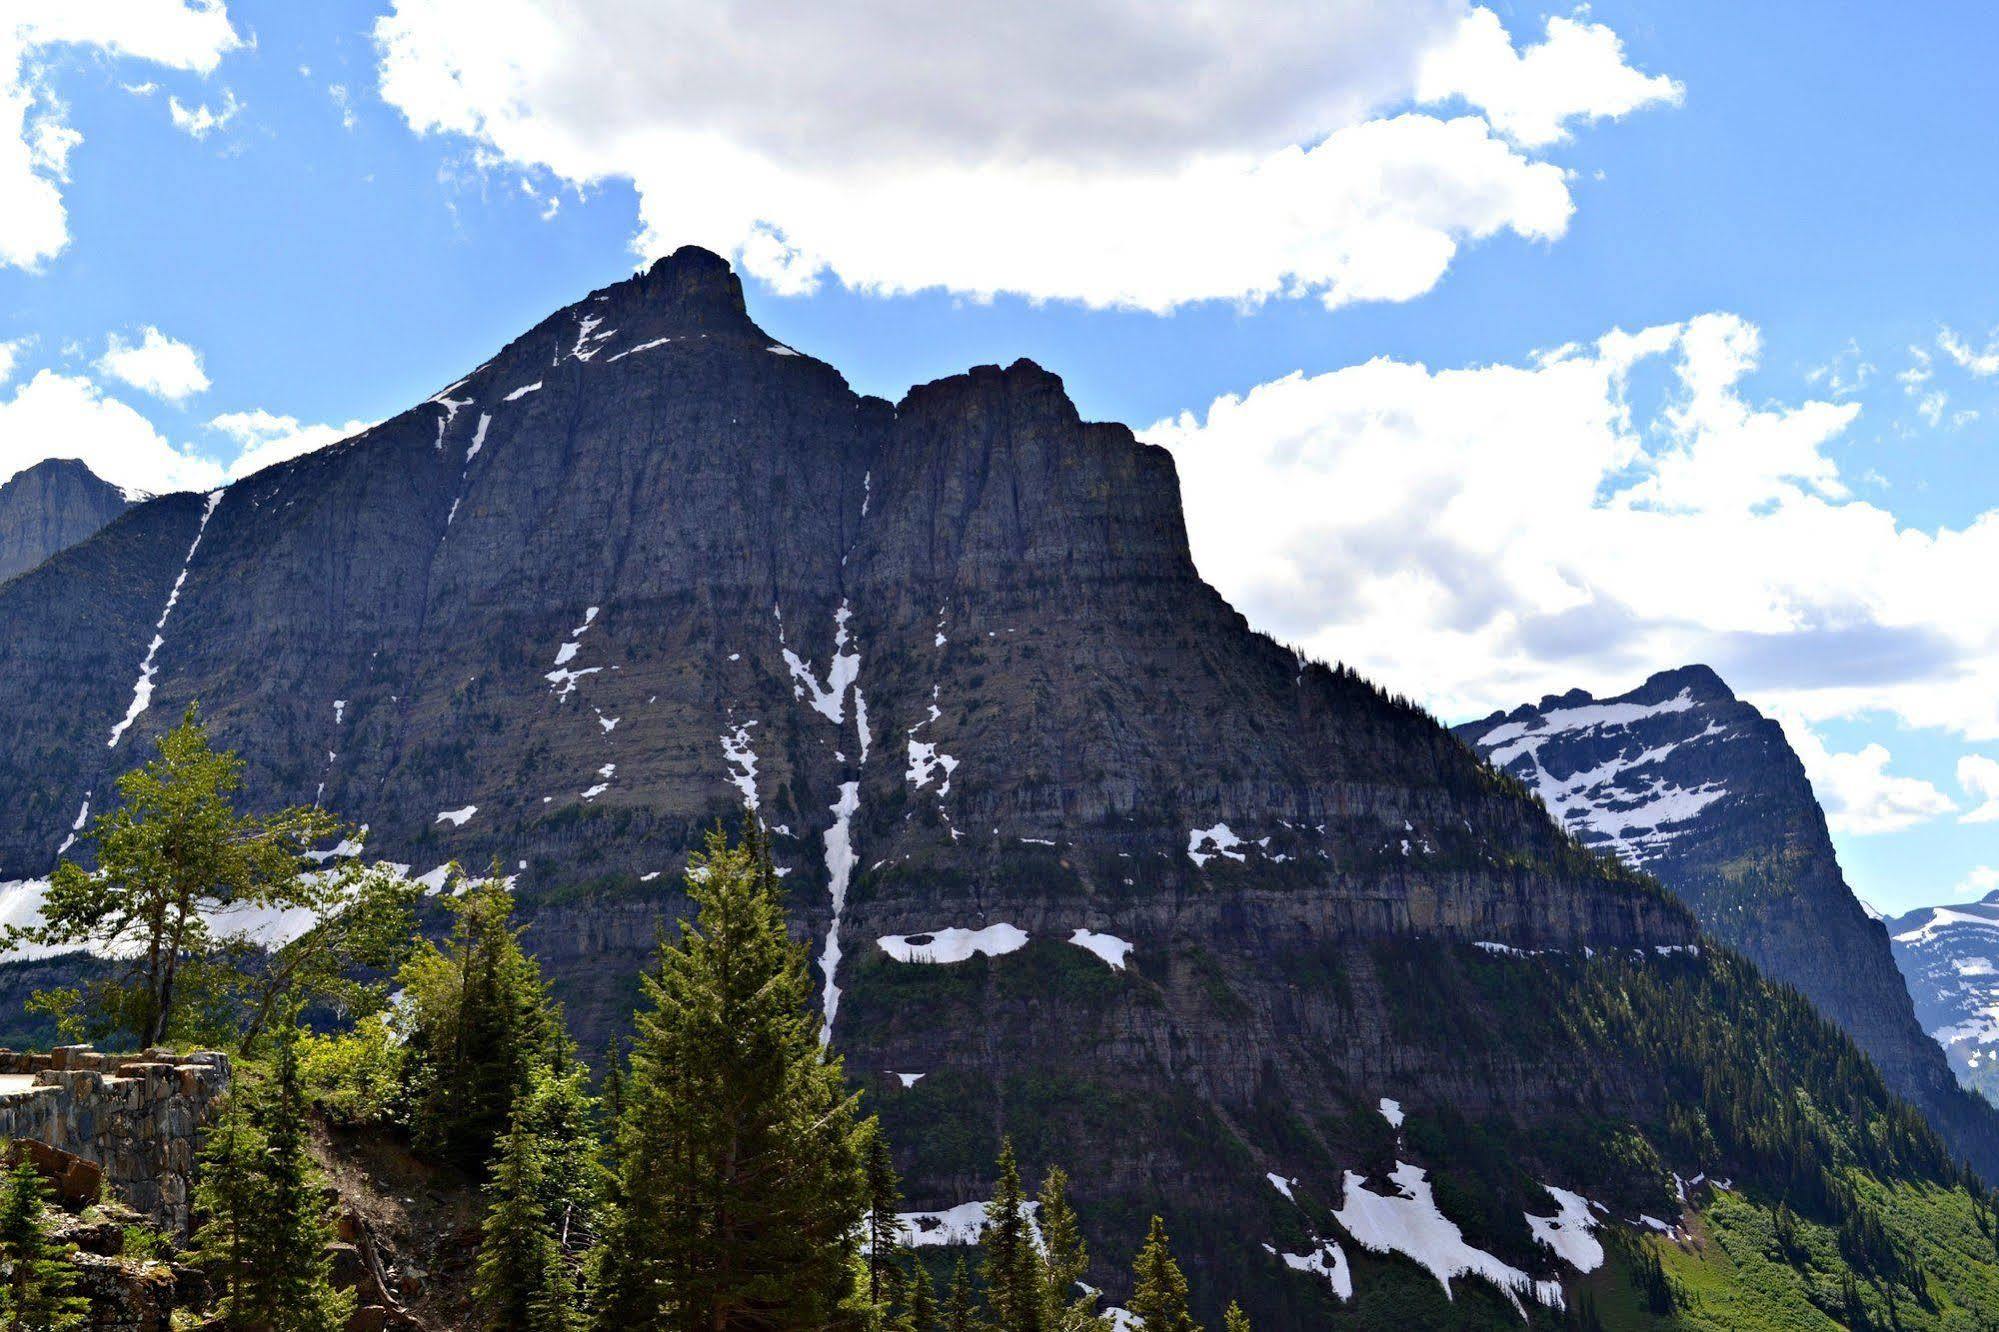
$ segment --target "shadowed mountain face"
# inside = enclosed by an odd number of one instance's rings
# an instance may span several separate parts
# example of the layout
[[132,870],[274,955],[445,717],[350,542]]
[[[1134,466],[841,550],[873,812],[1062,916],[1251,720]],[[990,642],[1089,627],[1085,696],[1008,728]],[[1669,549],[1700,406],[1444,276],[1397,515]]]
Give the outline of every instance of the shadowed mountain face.
[[52,555],[94,535],[133,503],[124,491],[97,477],[83,462],[70,459],[48,459],[16,474],[0,486],[0,583],[37,566]]
[[[678,874],[705,830],[747,807],[770,825],[800,933],[823,976],[834,1046],[890,1124],[914,1208],[946,1208],[983,1198],[1002,1131],[1032,1172],[1058,1160],[1073,1166],[1099,1259],[1091,1280],[1120,1290],[1119,1270],[1156,1208],[1218,1306],[1230,1293],[1275,1327],[1318,1325],[1334,1299],[1304,1206],[1338,1201],[1347,1169],[1381,1178],[1422,1127],[1479,1120],[1523,1198],[1493,1241],[1526,1287],[1465,1289],[1448,1305],[1427,1273],[1399,1308],[1515,1319],[1510,1301],[1540,1279],[1571,1275],[1521,1220],[1523,1206],[1553,1206],[1534,1180],[1611,1189],[1597,1125],[1662,1122],[1669,1094],[1651,1054],[1589,1044],[1600,1029],[1522,994],[1581,999],[1608,967],[1626,967],[1718,997],[1749,993],[1688,949],[1697,928],[1663,891],[1580,850],[1515,786],[1421,712],[1258,635],[1194,573],[1170,458],[1118,426],[1083,422],[1055,377],[1026,361],[917,387],[899,404],[856,396],[840,374],[761,332],[728,266],[688,249],[545,320],[434,398],[340,445],[261,472],[211,496],[171,495],[140,507],[0,590],[0,877],[46,874],[87,801],[142,759],[155,736],[198,700],[217,738],[245,759],[251,805],[318,800],[370,828],[368,852],[424,872],[452,859],[514,875],[541,958],[587,1051],[600,1055],[623,1030],[655,937],[686,905]],[[32,907],[33,884],[0,885],[0,912]],[[1406,1141],[1378,1109],[1386,1096],[1410,1119]]]
[[1804,771],[1778,725],[1738,698],[1706,667],[1692,666],[1655,675],[1630,693],[1601,701],[1580,690],[1458,727],[1458,734],[1538,793],[1551,813],[1585,843],[1655,876],[1692,908],[1707,932],[1750,957],[1768,977],[1794,985],[1877,1061],[1890,1086],[1915,1103],[1953,1146],[1990,1178],[1999,1175],[1999,1113],[1958,1087],[1937,1044],[1924,1035],[1881,924],[1869,916],[1845,883],[1820,809]]
[[1961,1082],[1990,1099],[1999,1099],[1999,891],[1975,901],[1918,909],[1885,922],[1920,1022],[1944,1050]]

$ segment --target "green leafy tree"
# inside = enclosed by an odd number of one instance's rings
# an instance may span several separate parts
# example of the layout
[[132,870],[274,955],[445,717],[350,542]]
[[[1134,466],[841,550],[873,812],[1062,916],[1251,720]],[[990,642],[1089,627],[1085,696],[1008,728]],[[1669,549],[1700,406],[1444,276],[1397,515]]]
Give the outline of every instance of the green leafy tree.
[[1003,1139],[998,1164],[998,1176],[991,1200],[987,1203],[981,1241],[984,1249],[982,1276],[994,1323],[1006,1332],[1042,1332],[1044,1327],[1045,1279],[1011,1139]]
[[363,867],[357,863],[304,881],[298,896],[316,923],[268,956],[253,936],[239,935],[222,940],[221,956],[233,963],[243,1016],[239,1050],[252,1052],[272,1023],[315,1005],[329,1006],[352,1020],[380,1012],[385,1003],[386,981],[361,977],[391,973],[409,957],[417,938],[415,905],[423,887],[387,866]]
[[586,1071],[577,1066],[565,1072],[537,1066],[527,1092],[517,1100],[511,1127],[500,1143],[492,1178],[487,1186],[488,1206],[474,1289],[485,1325],[497,1332],[515,1328],[554,1329],[576,1326],[581,1315],[580,1260],[588,1244],[600,1185],[592,1104],[585,1086]]
[[49,1234],[45,1214],[48,1196],[43,1178],[27,1156],[23,1154],[0,1182],[0,1328],[8,1332],[66,1332],[86,1326],[87,1303],[74,1293],[74,1272]]
[[1199,1326],[1193,1319],[1189,1310],[1187,1281],[1172,1253],[1162,1219],[1155,1215],[1151,1221],[1148,1235],[1135,1262],[1134,1289],[1128,1308],[1139,1320],[1146,1332],[1199,1332]]
[[648,1008],[639,1015],[613,1143],[618,1211],[598,1266],[602,1286],[596,1324],[608,1332],[669,1329],[776,1332],[850,1325],[867,1201],[864,1159],[870,1127],[843,1081],[841,1066],[823,1047],[806,948],[788,937],[781,888],[758,832],[735,847],[717,830],[693,860],[686,886],[697,912],[642,982]]
[[[23,943],[55,948],[87,948],[122,959],[113,977],[68,994],[87,1009],[80,1019],[91,1034],[130,1033],[149,1047],[181,1034],[177,1026],[210,979],[203,971],[218,942],[209,918],[231,910],[283,910],[317,905],[322,888],[306,877],[308,848],[343,831],[337,819],[318,808],[294,807],[264,817],[239,814],[235,807],[243,765],[234,753],[214,751],[195,708],[190,707],[179,725],[159,739],[157,757],[117,779],[118,803],[94,818],[81,838],[97,851],[95,872],[65,858],[51,876],[38,925],[9,927],[1,938],[9,948]],[[45,1012],[65,996],[53,993],[40,1007]]]
[[246,1110],[229,1109],[205,1148],[196,1202],[205,1219],[196,1236],[196,1257],[212,1274],[222,1294],[218,1310],[221,1326],[233,1332],[334,1332],[344,1327],[353,1307],[353,1293],[334,1289],[328,1250],[335,1234],[324,1209],[322,1181],[307,1149],[306,1102],[298,1079],[295,1043],[288,1038],[279,1042],[269,1085],[255,1093]]
[[519,944],[520,930],[512,922],[513,897],[496,877],[475,884],[447,902],[456,919],[442,948],[422,943],[396,977],[406,996],[409,1033],[406,1051],[412,1131],[420,1154],[470,1171],[482,1167],[509,1125],[515,1100],[528,1087],[530,1070],[537,1062],[562,1053],[561,1019],[535,961]]

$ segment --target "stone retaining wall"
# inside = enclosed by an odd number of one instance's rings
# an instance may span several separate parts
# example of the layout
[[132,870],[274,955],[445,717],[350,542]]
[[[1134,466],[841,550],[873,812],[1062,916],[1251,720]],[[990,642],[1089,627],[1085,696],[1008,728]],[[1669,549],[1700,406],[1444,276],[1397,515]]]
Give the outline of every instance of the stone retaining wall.
[[179,1056],[163,1049],[123,1055],[104,1054],[85,1046],[70,1046],[42,1054],[0,1050],[0,1078],[34,1077],[33,1084],[8,1088],[0,1082],[0,1140],[28,1139],[45,1143],[97,1164],[117,1197],[173,1233],[184,1233],[190,1219],[190,1188],[199,1129],[205,1125],[230,1082],[231,1068],[227,1054],[207,1051]]

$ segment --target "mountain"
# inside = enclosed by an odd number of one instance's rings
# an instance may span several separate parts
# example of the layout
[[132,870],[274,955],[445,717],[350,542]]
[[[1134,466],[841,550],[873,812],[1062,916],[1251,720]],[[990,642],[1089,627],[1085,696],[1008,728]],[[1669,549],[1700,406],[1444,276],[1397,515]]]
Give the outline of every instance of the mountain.
[[1884,922],[1920,1022],[1944,1051],[1962,1083],[1990,1099],[1999,1101],[1999,890],[1976,901],[1918,909]]
[[[598,1067],[625,1026],[657,931],[686,907],[678,874],[706,829],[754,810],[771,826],[798,925],[823,970],[832,1044],[889,1128],[925,1244],[964,1233],[1006,1133],[1030,1175],[1066,1163],[1098,1257],[1089,1279],[1118,1296],[1149,1214],[1165,1213],[1210,1318],[1234,1295],[1268,1328],[1314,1326],[1341,1309],[1361,1327],[1548,1324],[1587,1282],[1625,1300],[1653,1247],[1697,1266],[1666,1235],[1732,1236],[1796,1213],[1818,1240],[1861,1226],[1819,1269],[1863,1272],[1873,1299],[1915,1300],[1907,1269],[1866,1266],[1873,1241],[1952,1246],[1925,1307],[1999,1317],[1975,1200],[1935,1139],[1838,1032],[1701,935],[1691,914],[1656,884],[1579,847],[1531,798],[1418,708],[1255,633],[1193,570],[1171,458],[1117,425],[1083,422],[1055,376],[1028,362],[978,367],[884,402],[757,327],[725,262],[689,248],[554,314],[429,400],[349,440],[204,495],[163,496],[0,589],[1,909],[21,911],[91,804],[197,701],[218,742],[241,752],[252,806],[318,800],[369,826],[367,852],[425,873],[450,858],[515,876],[534,948]],[[1766,1271],[1765,1303],[1832,1299],[1799,1262]],[[0,970],[1,1007],[62,965],[47,959]]]
[[1657,674],[1631,692],[1602,700],[1578,690],[1456,728],[1491,761],[1535,790],[1551,813],[1583,842],[1652,875],[1688,904],[1708,933],[1751,958],[1768,977],[1793,985],[1855,1040],[1881,1067],[1889,1086],[1921,1108],[1948,1142],[1990,1179],[1999,1179],[1999,1111],[1963,1092],[1913,1006],[1885,931],[1850,891],[1804,768],[1778,725],[1741,700],[1706,666],[1691,666]]
[[71,459],[47,459],[17,473],[0,486],[0,583],[33,568],[54,554],[92,536],[125,511],[133,502],[126,492],[97,477],[84,463]]

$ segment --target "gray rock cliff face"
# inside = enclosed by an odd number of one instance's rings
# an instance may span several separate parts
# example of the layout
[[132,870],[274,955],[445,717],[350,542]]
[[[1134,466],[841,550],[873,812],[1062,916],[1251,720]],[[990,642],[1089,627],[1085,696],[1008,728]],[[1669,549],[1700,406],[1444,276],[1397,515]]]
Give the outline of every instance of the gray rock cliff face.
[[1946,1139],[1990,1179],[1999,1174],[1999,1111],[1958,1087],[1936,1042],[1920,1026],[1884,930],[1862,907],[1843,878],[1825,822],[1801,763],[1777,724],[1740,699],[1707,667],[1693,666],[1655,675],[1630,693],[1599,700],[1579,690],[1456,728],[1495,764],[1525,782],[1580,839],[1654,875],[1691,907],[1707,932],[1749,957],[1768,976],[1796,987],[1874,1059],[1893,1089],[1917,1105]]
[[0,583],[37,566],[50,556],[92,536],[125,511],[133,503],[123,490],[97,477],[84,463],[71,459],[49,459],[17,473],[0,486]]

